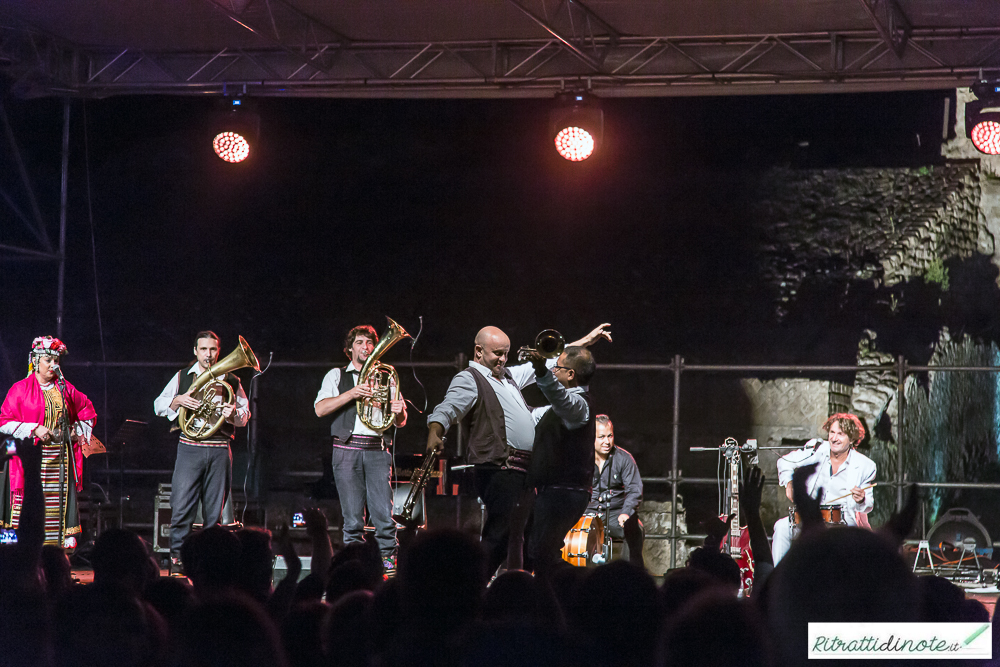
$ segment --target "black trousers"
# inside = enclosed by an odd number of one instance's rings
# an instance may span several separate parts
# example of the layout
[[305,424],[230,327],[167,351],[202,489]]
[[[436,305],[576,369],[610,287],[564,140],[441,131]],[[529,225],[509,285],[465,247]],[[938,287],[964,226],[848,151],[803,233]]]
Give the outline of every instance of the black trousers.
[[535,498],[530,530],[527,541],[526,558],[526,568],[531,568],[537,573],[545,570],[560,560],[565,536],[585,512],[590,500],[590,491],[586,489],[575,489],[547,486],[539,489]]
[[510,525],[513,511],[525,487],[526,473],[490,465],[476,465],[475,470],[475,488],[486,509],[486,518],[482,529],[481,540],[486,553],[489,570],[491,576],[507,558],[508,543],[510,536]]
[[172,479],[171,502],[172,513],[170,534],[171,556],[178,557],[185,538],[190,534],[200,500],[203,504],[204,528],[220,524],[224,507],[230,491],[232,475],[232,461],[230,448],[226,446],[195,446],[179,443]]
[[[625,548],[622,555],[627,557],[630,563],[639,567],[644,567],[643,549],[644,539],[644,530],[641,522],[638,517],[637,513],[633,513],[626,522],[624,526],[619,525],[617,517],[621,513],[613,510],[605,523],[605,529],[614,539],[623,539],[625,543]],[[601,516],[603,522],[605,517]]]

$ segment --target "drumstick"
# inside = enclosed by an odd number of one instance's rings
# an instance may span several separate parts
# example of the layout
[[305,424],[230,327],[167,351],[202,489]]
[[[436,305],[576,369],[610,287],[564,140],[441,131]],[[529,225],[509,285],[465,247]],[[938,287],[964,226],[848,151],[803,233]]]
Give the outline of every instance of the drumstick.
[[[850,492],[834,499],[828,500],[824,500],[824,504],[831,504],[836,501],[846,498],[854,493]],[[877,486],[877,483],[873,483],[867,486],[863,487],[859,489],[863,491]]]

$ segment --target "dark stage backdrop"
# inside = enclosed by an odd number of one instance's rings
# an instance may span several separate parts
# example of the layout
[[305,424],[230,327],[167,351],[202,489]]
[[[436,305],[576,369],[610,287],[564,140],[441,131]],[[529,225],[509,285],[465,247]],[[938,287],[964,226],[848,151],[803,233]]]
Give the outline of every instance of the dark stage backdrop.
[[[558,158],[547,138],[547,102],[538,100],[444,101],[255,100],[262,134],[246,164],[228,165],[212,156],[205,128],[213,99],[138,97],[73,103],[64,338],[74,361],[185,361],[198,329],[216,329],[228,354],[241,333],[263,359],[341,363],[342,334],[353,325],[368,322],[381,331],[387,314],[415,334],[422,315],[425,328],[413,359],[446,361],[471,350],[474,333],[488,323],[506,330],[515,348],[549,327],[575,338],[603,321],[611,322],[616,342],[595,347],[597,362],[668,362],[677,353],[690,362],[773,362],[852,363],[866,316],[831,308],[827,302],[800,304],[793,319],[777,320],[773,294],[761,281],[751,206],[759,176],[770,167],[915,166],[939,163],[943,102],[953,91],[843,96],[604,100],[605,134],[601,153],[579,165]],[[324,369],[273,369],[261,381],[259,418],[267,471],[314,467],[325,448],[325,424],[311,413]],[[662,372],[599,371],[592,386],[599,410],[613,416],[622,444],[633,447],[645,475],[665,475],[669,466],[671,376]],[[39,262],[6,262],[0,266],[2,308],[0,378],[4,387],[23,376],[31,338],[55,331],[55,267]],[[153,422],[148,439],[133,452],[143,467],[170,467],[173,454],[163,425],[152,418],[152,404],[172,369],[100,371],[69,366],[70,378],[95,400],[109,430],[128,416]],[[52,100],[6,101],[7,109],[53,239],[58,216],[61,103]],[[683,447],[745,437],[746,407],[734,377],[684,390]],[[442,398],[450,371],[421,371],[431,407]],[[30,209],[8,154],[0,181],[23,210]],[[0,244],[32,243],[18,222],[4,210]],[[426,432],[419,414],[400,435],[400,449],[418,450]],[[685,474],[711,474],[715,464],[684,457]],[[423,394],[405,370],[404,391],[422,407]],[[409,358],[402,343],[386,359]]]

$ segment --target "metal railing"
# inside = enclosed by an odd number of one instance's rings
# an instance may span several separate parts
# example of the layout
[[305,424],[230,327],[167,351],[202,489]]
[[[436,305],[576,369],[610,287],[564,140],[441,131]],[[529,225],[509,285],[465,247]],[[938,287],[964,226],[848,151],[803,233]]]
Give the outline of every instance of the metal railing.
[[[906,481],[904,472],[906,399],[905,392],[906,379],[910,374],[920,372],[1000,372],[1000,366],[910,366],[902,355],[892,365],[822,365],[814,364],[786,365],[685,364],[682,355],[675,355],[670,363],[600,364],[601,371],[646,372],[667,372],[672,374],[671,462],[669,476],[645,476],[643,482],[669,484],[671,501],[671,528],[669,533],[646,535],[653,539],[669,539],[671,544],[670,566],[676,567],[677,542],[704,539],[704,535],[678,532],[676,511],[679,487],[683,484],[698,485],[718,484],[718,479],[709,477],[685,477],[679,473],[682,375],[686,373],[856,373],[892,372],[896,379],[895,397],[898,413],[895,430],[897,448],[895,478],[879,484],[895,488],[897,511],[903,507],[903,488],[915,483],[920,488],[965,489],[1000,489],[1000,483],[966,482]],[[165,362],[67,362],[67,366],[91,368],[180,368],[185,363]],[[449,369],[460,370],[469,363],[466,355],[460,354],[450,361],[393,362],[397,368]],[[271,368],[308,369],[328,369],[338,364],[328,361],[280,361],[271,363]],[[257,410],[252,410],[250,438],[256,438]],[[159,474],[162,470],[136,470],[122,471],[132,475]],[[458,424],[458,455],[463,453],[464,437]]]

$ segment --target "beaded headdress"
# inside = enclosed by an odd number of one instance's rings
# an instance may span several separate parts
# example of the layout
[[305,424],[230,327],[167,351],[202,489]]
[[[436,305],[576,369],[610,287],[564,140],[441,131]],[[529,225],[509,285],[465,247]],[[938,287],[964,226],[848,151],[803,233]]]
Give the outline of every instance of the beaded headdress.
[[29,365],[28,363],[29,376],[34,370],[35,364],[40,356],[44,355],[57,356],[61,356],[68,353],[66,345],[60,340],[51,336],[40,336],[33,339],[31,350],[29,354]]

